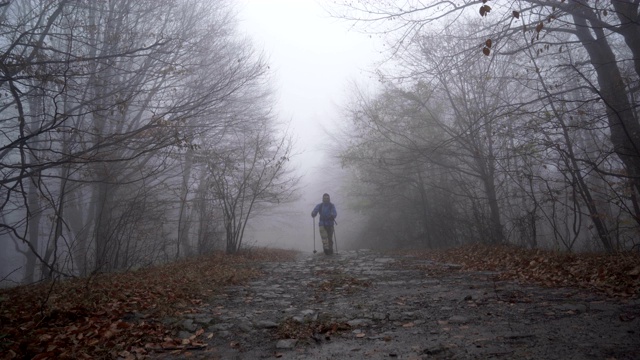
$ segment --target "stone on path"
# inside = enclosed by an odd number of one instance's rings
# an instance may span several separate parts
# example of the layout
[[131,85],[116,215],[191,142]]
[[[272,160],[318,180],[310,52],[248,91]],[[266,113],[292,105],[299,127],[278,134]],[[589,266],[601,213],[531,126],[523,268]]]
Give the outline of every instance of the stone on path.
[[279,349],[293,349],[295,346],[297,342],[297,340],[295,339],[281,339],[283,340],[279,340],[276,344],[276,348]]
[[[166,317],[162,323],[175,329],[174,337],[192,340],[199,328],[205,328],[209,332],[195,337],[194,342],[207,342],[207,351],[192,353],[194,359],[222,358],[227,359],[253,359],[278,357],[285,360],[342,358],[367,359],[399,358],[404,359],[436,358],[440,359],[529,358],[559,359],[606,358],[640,358],[640,343],[638,337],[640,322],[640,299],[630,299],[623,303],[606,300],[586,291],[549,289],[507,281],[495,282],[495,272],[474,272],[461,270],[459,265],[438,263],[409,257],[358,250],[341,252],[333,257],[300,255],[295,261],[282,263],[270,262],[256,264],[264,274],[263,278],[240,285],[227,287],[195,312],[178,317]],[[157,359],[182,359],[184,354],[163,353]],[[507,301],[512,293],[527,301]],[[438,272],[427,271],[438,266]]]

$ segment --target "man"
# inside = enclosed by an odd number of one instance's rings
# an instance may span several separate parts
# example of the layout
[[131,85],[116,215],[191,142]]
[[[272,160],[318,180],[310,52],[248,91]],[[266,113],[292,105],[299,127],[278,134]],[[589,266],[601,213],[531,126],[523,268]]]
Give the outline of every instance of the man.
[[333,243],[334,225],[337,214],[335,206],[331,203],[329,194],[325,193],[322,198],[322,203],[316,205],[311,214],[314,219],[317,214],[321,215],[319,216],[319,230],[323,245],[324,253],[327,255],[333,255]]

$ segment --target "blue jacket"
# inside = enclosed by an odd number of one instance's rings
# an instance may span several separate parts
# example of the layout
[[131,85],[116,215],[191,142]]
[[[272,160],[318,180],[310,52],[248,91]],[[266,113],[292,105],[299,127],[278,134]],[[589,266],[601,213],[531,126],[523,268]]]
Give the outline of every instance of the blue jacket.
[[314,218],[318,213],[320,214],[319,221],[319,226],[334,226],[334,221],[337,216],[337,212],[334,204],[330,203],[321,203],[315,206],[311,214]]

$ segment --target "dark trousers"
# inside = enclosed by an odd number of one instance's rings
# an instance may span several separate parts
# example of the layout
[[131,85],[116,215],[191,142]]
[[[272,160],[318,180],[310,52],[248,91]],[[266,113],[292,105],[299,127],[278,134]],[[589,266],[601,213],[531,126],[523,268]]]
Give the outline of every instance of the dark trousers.
[[334,227],[332,226],[320,226],[319,229],[323,244],[324,253],[328,255],[333,254],[333,243]]

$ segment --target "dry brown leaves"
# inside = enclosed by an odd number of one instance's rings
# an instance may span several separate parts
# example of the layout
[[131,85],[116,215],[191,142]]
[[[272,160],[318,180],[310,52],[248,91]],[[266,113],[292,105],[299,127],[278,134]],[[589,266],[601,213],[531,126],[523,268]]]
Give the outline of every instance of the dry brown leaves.
[[289,261],[297,255],[293,251],[269,249],[254,249],[237,255],[226,255],[219,253],[126,273],[102,275],[89,278],[19,287],[0,291],[0,358],[5,359],[20,358],[45,359],[121,358],[130,359],[144,358],[149,352],[170,349],[191,349],[204,346],[196,336],[190,339],[176,339],[171,337],[171,331],[159,321],[166,316],[173,316],[191,312],[224,286],[240,283],[260,275],[250,264],[259,261]]
[[640,254],[631,252],[614,254],[569,254],[546,250],[536,250],[524,249],[513,246],[493,246],[474,245],[439,251],[412,251],[417,257],[430,259],[440,262],[451,263],[463,265],[463,270],[482,270],[501,271],[499,279],[513,279],[540,284],[549,287],[567,286],[585,288],[614,297],[636,297],[640,295]]
[[321,319],[311,320],[300,322],[293,319],[287,319],[280,324],[277,331],[276,336],[279,339],[296,339],[306,341],[313,339],[319,339],[319,335],[329,339],[333,334],[351,330],[351,326],[345,322],[338,322],[320,318]]
[[362,280],[351,276],[348,276],[339,271],[324,270],[324,271],[315,271],[316,276],[329,276],[330,279],[315,283],[311,282],[308,286],[315,287],[317,292],[332,292],[339,290],[349,293],[353,293],[354,292],[370,286],[371,282],[366,280]]

